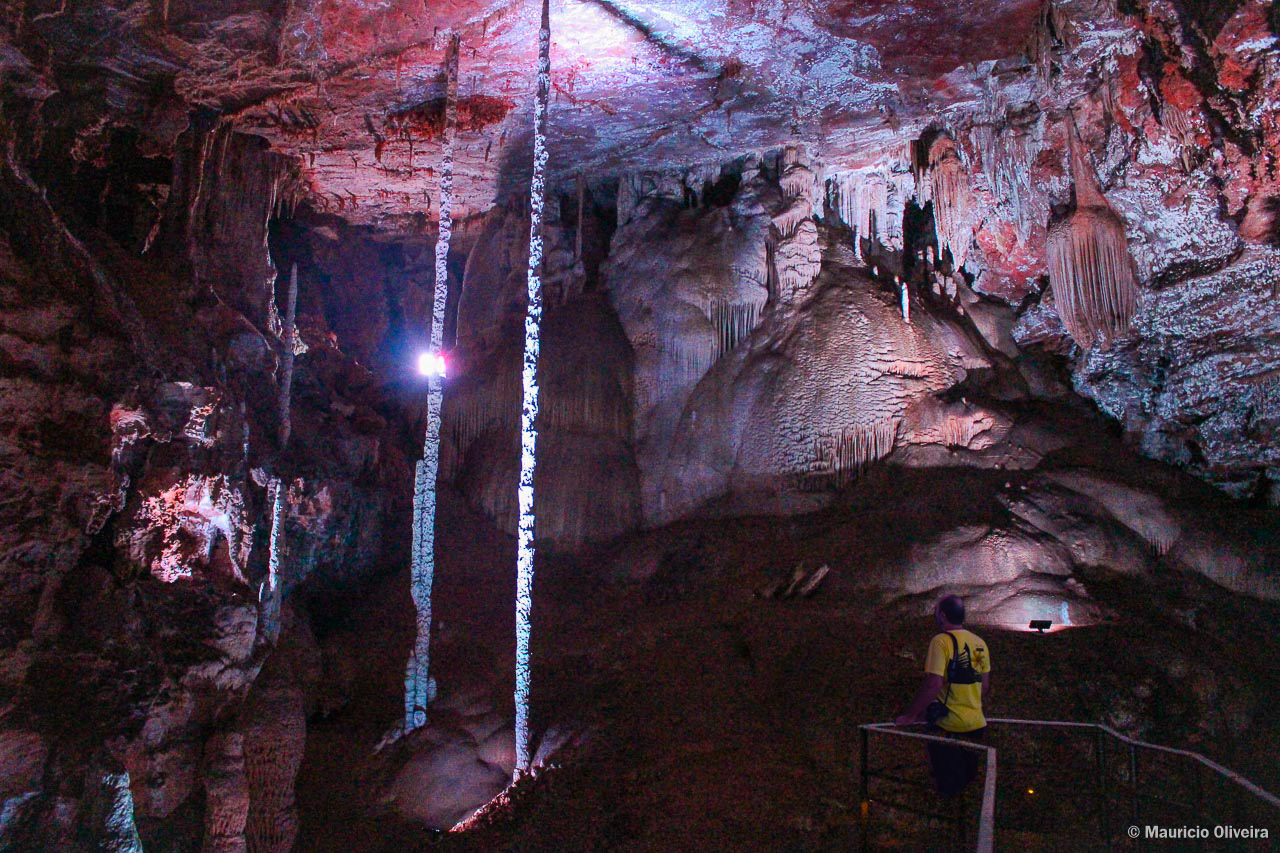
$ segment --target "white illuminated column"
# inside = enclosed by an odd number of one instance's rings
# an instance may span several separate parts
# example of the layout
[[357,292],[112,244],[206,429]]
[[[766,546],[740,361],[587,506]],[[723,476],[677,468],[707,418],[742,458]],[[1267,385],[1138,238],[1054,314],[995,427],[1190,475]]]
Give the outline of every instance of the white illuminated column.
[[549,53],[550,39],[548,0],[542,0],[539,53],[534,113],[534,154],[531,187],[531,220],[523,369],[523,399],[521,423],[521,467],[518,489],[519,510],[517,552],[516,625],[515,741],[516,757],[514,776],[516,780],[529,772],[531,763],[529,725],[531,604],[534,573],[534,487],[536,432],[539,397],[537,380],[542,304],[540,273],[543,252],[542,229],[545,166],[547,161],[546,137],[550,71]]
[[906,281],[895,275],[895,279],[900,289],[900,293],[901,309],[903,320],[909,324],[910,321],[909,293]]
[[429,673],[429,649],[432,620],[432,593],[435,565],[435,529],[441,412],[445,363],[442,355],[444,318],[447,298],[447,263],[452,227],[451,221],[454,135],[457,121],[457,92],[459,36],[452,35],[445,56],[446,72],[445,129],[440,178],[439,229],[435,252],[435,274],[430,349],[419,358],[419,371],[428,377],[428,403],[423,455],[415,470],[414,509],[411,554],[411,595],[416,609],[416,638],[406,666],[404,729],[407,733],[425,724],[427,706],[434,692]]

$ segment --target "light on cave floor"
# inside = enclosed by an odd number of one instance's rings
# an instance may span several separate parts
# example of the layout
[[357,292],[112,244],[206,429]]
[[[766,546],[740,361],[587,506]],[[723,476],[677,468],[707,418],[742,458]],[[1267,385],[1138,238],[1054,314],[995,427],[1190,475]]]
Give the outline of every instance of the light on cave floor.
[[443,354],[439,353],[424,352],[419,355],[417,363],[418,371],[422,376],[444,378],[446,375],[446,362]]

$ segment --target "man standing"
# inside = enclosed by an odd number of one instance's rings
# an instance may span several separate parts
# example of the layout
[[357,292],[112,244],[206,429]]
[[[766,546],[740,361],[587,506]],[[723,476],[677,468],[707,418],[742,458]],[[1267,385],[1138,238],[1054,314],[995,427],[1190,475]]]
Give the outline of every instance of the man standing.
[[[930,642],[925,665],[925,681],[908,708],[894,722],[901,726],[923,721],[926,710],[934,700],[945,704],[946,714],[931,722],[927,731],[932,734],[978,742],[983,741],[986,723],[982,708],[983,698],[989,695],[990,656],[985,642],[975,634],[963,628],[965,613],[963,601],[956,595],[946,595],[935,606],[934,617],[940,631]],[[930,742],[928,748],[931,770],[939,795],[947,799],[959,794],[977,775],[980,753],[973,749]]]

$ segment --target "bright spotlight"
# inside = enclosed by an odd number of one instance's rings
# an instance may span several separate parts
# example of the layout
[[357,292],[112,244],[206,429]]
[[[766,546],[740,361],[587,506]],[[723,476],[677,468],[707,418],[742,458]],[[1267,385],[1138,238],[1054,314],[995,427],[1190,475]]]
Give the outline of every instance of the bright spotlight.
[[446,363],[443,354],[438,353],[424,352],[419,355],[418,360],[418,370],[421,375],[429,377],[437,377],[444,378],[446,374]]

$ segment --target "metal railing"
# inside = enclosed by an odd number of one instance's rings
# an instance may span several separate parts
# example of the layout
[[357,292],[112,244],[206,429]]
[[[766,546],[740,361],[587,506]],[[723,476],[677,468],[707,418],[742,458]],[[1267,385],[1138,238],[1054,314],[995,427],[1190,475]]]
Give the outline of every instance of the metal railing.
[[[1094,801],[1099,839],[1109,849],[1114,841],[1112,810],[1119,798],[1128,806],[1131,832],[1153,816],[1169,822],[1190,817],[1203,822],[1208,798],[1203,771],[1211,771],[1210,780],[1228,788],[1227,800],[1234,821],[1246,816],[1249,806],[1263,807],[1268,818],[1280,821],[1280,798],[1226,767],[1194,751],[1153,744],[1129,737],[1102,724],[1061,721],[988,719],[988,733],[1000,737],[1000,727],[1053,728],[1062,736],[1081,733],[1090,737],[1093,749],[1072,747],[1071,754],[1086,759],[1086,767],[1071,768],[1061,763],[1011,763],[1006,754],[1004,768],[1049,770],[1047,777],[1065,777],[1072,814],[1078,817],[1077,800],[1088,797]],[[886,768],[873,768],[870,763],[870,734],[884,734],[981,752],[986,759],[981,806],[978,813],[975,849],[980,853],[990,853],[994,848],[997,825],[997,746],[940,736],[884,723],[860,725],[860,819],[862,849],[868,849],[872,781],[880,781],[907,787],[931,786],[929,781],[898,775],[903,769],[923,769],[925,763],[919,760]],[[892,809],[954,824],[962,847],[968,819],[961,799],[952,817],[915,806],[878,797],[874,801]],[[1192,769],[1190,788],[1179,797],[1175,770],[1184,770]],[[1094,785],[1073,784],[1071,769],[1092,775]],[[1181,768],[1155,768],[1152,758],[1172,758],[1180,762]],[[1145,768],[1139,756],[1148,756]],[[1149,774],[1153,784],[1143,784]],[[1002,831],[1014,828],[1002,825]]]

